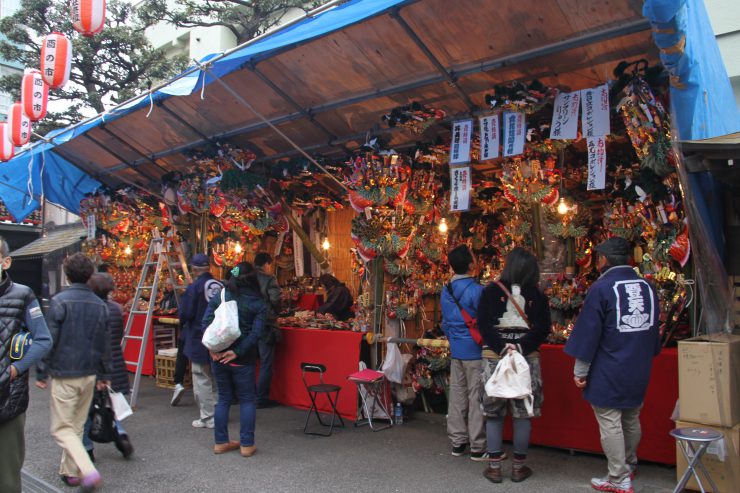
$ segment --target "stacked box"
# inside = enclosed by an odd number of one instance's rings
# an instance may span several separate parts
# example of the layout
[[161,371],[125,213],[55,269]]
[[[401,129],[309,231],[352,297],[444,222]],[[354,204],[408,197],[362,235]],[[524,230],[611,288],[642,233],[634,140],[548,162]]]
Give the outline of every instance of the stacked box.
[[[176,356],[166,356],[157,354],[155,357],[156,381],[156,386],[163,388],[172,389],[175,387],[174,378],[176,362]],[[190,388],[192,385],[192,378],[191,374],[190,363],[188,362],[183,384],[185,388]]]

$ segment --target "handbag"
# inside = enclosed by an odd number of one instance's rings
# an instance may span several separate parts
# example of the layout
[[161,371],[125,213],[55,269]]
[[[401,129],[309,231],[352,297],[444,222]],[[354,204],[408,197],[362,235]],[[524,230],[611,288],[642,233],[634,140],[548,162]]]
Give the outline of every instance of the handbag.
[[9,356],[11,360],[17,361],[22,359],[32,344],[32,338],[31,333],[25,330],[22,330],[15,334],[11,339],[10,353]]
[[226,349],[234,343],[241,335],[239,324],[238,306],[236,300],[225,301],[225,289],[221,289],[221,303],[216,309],[214,313],[214,319],[210,325],[205,330],[202,340],[203,345],[212,352],[220,352]]
[[503,357],[498,363],[493,373],[485,385],[485,391],[488,396],[496,398],[509,399],[524,399],[527,412],[529,416],[533,416],[533,404],[534,398],[532,392],[530,367],[523,355],[516,351],[512,351]]
[[115,440],[117,435],[116,431],[114,413],[109,404],[109,395],[107,390],[100,391],[96,390],[94,396],[90,414],[91,420],[91,426],[88,435],[91,440],[100,443],[109,443]]
[[458,300],[454,295],[452,288],[451,283],[446,285],[448,292],[460,311],[464,321],[469,330],[470,334],[472,338],[479,346],[483,346],[484,342],[482,337],[479,331],[478,326],[477,319],[471,317],[469,313],[464,309]]
[[115,417],[118,421],[121,421],[133,414],[133,412],[125,396],[121,392],[116,392],[109,386],[107,386],[110,401]]

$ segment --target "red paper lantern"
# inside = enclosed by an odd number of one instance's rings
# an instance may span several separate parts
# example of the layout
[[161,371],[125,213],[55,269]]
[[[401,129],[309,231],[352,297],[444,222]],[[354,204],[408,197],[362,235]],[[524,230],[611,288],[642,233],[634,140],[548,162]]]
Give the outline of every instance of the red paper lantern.
[[2,122],[4,123],[0,123],[0,161],[8,161],[13,157],[14,153],[14,146],[10,139],[10,129],[7,123]]
[[70,0],[70,6],[73,28],[78,32],[84,36],[90,37],[98,33],[103,29],[105,22],[106,4],[106,0]]
[[55,89],[63,87],[67,82],[69,78],[71,68],[72,50],[72,45],[69,39],[62,33],[55,32],[46,36],[42,42],[40,67],[43,79],[51,89]]
[[8,114],[8,124],[10,132],[10,140],[14,145],[19,147],[25,145],[30,141],[31,133],[31,123],[29,118],[24,114],[22,103],[16,103],[10,106]]
[[22,80],[21,97],[21,102],[24,111],[31,121],[35,122],[40,120],[46,116],[48,99],[49,87],[44,81],[41,72],[36,69],[26,69]]

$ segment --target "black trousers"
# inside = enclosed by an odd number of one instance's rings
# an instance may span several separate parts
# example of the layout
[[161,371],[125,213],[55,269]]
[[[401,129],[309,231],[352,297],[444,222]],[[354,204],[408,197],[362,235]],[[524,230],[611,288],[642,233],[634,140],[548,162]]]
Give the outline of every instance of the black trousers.
[[178,349],[176,357],[176,362],[174,378],[174,383],[182,385],[184,381],[185,373],[186,372],[188,359],[183,353],[185,343],[181,340],[182,341],[178,341]]

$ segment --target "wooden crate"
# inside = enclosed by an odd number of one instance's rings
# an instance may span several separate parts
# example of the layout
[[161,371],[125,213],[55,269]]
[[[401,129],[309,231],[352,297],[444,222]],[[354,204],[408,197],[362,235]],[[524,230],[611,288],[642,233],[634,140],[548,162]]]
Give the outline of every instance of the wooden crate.
[[[172,356],[155,355],[156,386],[162,388],[172,389],[175,387],[174,378],[176,362],[176,357]],[[183,384],[185,388],[190,388],[192,385],[192,379],[190,366],[190,362],[188,362]]]

